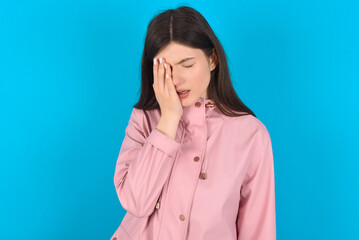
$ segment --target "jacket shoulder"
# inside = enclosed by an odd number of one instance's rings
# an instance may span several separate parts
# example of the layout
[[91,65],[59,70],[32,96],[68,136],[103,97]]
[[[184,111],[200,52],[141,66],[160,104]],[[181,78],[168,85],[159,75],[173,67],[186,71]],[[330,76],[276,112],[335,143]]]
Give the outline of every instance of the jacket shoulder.
[[134,125],[137,129],[141,129],[147,137],[149,135],[151,131],[155,128],[156,124],[159,120],[160,116],[160,112],[156,109],[150,110],[146,110],[140,109],[133,107],[131,113],[129,121],[130,124]]
[[232,117],[226,116],[224,117],[225,121],[225,124],[231,129],[237,131],[231,131],[241,135],[252,136],[260,136],[265,138],[269,137],[269,133],[267,128],[266,126],[261,120],[254,116],[249,114],[249,115],[240,116]]
[[131,117],[139,118],[148,117],[155,117],[160,113],[158,109],[146,110],[141,109],[133,107],[131,113]]

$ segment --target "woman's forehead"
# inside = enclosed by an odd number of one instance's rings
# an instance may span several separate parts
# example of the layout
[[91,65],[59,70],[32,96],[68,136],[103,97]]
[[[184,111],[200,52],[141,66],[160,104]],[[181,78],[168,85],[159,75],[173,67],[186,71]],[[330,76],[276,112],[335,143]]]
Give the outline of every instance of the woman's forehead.
[[173,65],[182,63],[186,61],[198,59],[201,57],[202,50],[190,47],[180,44],[175,43],[171,43],[165,47],[160,51],[158,53],[155,57],[155,58],[159,58],[161,57],[165,58],[168,63],[173,64]]

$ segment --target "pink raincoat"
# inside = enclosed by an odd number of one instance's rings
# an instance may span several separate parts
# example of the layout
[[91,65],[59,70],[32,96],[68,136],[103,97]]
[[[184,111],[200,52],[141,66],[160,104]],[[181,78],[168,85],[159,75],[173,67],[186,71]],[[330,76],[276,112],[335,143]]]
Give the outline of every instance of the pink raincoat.
[[180,120],[175,140],[167,136],[156,128],[161,116],[160,110],[142,110],[133,108],[118,157],[115,170],[114,183],[120,203],[127,212],[116,232],[112,235],[111,240],[276,240],[275,188],[273,155],[270,136],[264,124],[252,115],[237,117],[230,117],[222,114],[211,99],[200,98],[191,105],[183,108],[183,114]]

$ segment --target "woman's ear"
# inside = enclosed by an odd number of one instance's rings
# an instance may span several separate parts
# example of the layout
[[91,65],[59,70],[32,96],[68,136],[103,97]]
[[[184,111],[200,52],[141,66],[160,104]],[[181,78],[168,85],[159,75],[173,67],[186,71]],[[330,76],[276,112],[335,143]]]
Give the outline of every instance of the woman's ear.
[[213,49],[212,56],[210,58],[210,71],[214,70],[216,67],[218,63],[218,57],[214,48]]

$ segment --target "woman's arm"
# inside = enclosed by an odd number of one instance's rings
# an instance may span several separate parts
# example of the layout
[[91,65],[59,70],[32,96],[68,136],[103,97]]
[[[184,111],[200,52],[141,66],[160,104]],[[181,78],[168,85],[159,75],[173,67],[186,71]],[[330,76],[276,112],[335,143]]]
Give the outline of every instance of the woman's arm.
[[117,160],[114,177],[114,183],[119,200],[123,208],[136,217],[142,217],[149,216],[154,210],[156,202],[166,181],[169,176],[174,160],[175,155],[181,144],[163,133],[155,127],[146,139],[143,129],[143,122],[144,120],[143,111],[134,108],[131,114],[129,122],[125,132],[126,133]]
[[238,240],[276,240],[276,224],[275,201],[275,191],[274,168],[271,140],[267,130],[263,124],[261,130],[258,132],[255,145],[253,149],[248,167],[247,174],[243,182],[241,189],[241,196],[237,220]]

